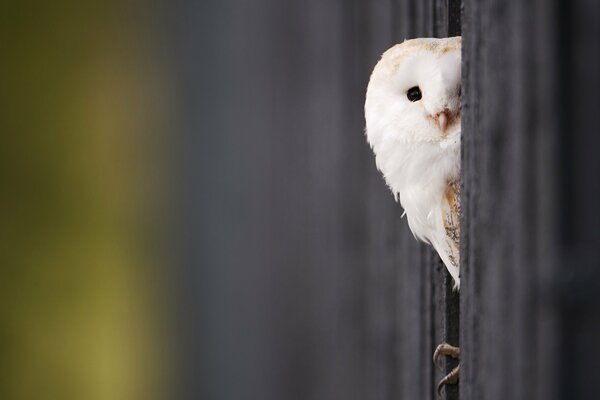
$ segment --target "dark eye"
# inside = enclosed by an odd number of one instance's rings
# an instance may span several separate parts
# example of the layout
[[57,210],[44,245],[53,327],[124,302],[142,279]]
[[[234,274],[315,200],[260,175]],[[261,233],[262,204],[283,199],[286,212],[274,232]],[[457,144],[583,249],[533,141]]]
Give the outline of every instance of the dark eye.
[[415,102],[421,99],[422,98],[422,94],[419,87],[417,86],[410,88],[407,92],[407,97],[409,101],[414,102]]

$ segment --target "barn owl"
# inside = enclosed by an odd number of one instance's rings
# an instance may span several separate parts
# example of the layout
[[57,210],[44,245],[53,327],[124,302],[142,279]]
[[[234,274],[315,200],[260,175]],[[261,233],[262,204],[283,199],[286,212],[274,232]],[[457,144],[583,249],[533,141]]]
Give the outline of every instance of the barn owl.
[[[396,45],[385,52],[373,70],[367,90],[365,106],[366,137],[375,154],[376,166],[382,173],[395,198],[402,206],[410,228],[416,238],[432,245],[439,255],[454,281],[456,290],[460,286],[459,267],[460,162],[461,114],[460,104],[461,86],[461,37],[440,39],[430,38],[411,39]],[[434,362],[442,355],[458,356],[459,349],[442,343],[434,354]],[[448,375],[440,384],[450,383],[458,379],[458,368],[453,376]]]

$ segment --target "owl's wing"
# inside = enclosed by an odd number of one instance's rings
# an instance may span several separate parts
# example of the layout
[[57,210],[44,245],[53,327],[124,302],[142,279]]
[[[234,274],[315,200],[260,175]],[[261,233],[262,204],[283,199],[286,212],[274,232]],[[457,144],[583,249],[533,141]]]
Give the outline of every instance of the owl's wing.
[[444,193],[444,197],[442,203],[442,219],[445,235],[441,248],[437,250],[449,271],[455,280],[457,287],[459,283],[458,275],[460,262],[459,248],[460,250],[460,183],[457,181],[449,183]]

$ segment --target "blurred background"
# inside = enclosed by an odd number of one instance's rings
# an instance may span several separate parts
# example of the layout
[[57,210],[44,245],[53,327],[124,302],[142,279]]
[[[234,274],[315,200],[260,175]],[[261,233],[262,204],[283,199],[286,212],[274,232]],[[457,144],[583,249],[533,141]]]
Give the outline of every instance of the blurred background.
[[1,248],[0,309],[0,397],[4,399],[162,399],[172,369],[168,335],[166,255],[163,210],[167,185],[166,152],[169,100],[169,76],[162,47],[164,24],[156,19],[163,12],[142,1],[62,1],[3,2],[0,23],[2,41],[0,102],[2,179],[0,244]]
[[[394,215],[379,232],[402,230],[398,210],[376,172],[363,135],[362,103],[369,72],[381,52],[399,38],[389,4],[369,8],[366,2],[197,1],[6,1],[0,17],[1,47],[2,197],[0,307],[1,399],[150,399],[154,398],[251,399],[359,398],[366,345],[363,323],[367,316],[363,280],[366,276],[367,215]],[[397,253],[394,239],[374,245]],[[402,28],[408,36],[420,22],[413,21]],[[391,283],[376,282],[392,293]],[[386,313],[393,313],[393,304],[384,304]],[[380,356],[393,361],[384,347]]]

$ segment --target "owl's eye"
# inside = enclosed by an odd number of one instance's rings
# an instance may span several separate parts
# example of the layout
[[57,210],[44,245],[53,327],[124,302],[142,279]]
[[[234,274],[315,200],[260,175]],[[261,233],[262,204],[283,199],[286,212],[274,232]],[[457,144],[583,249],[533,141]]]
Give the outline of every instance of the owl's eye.
[[422,94],[419,87],[417,86],[410,88],[407,92],[407,97],[409,101],[414,102],[415,102],[421,99],[422,98]]

